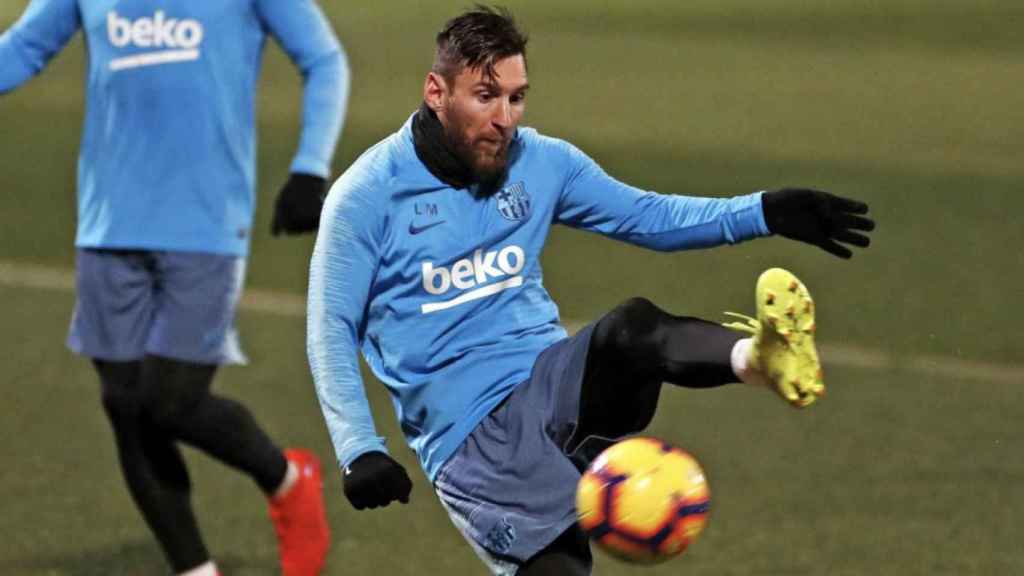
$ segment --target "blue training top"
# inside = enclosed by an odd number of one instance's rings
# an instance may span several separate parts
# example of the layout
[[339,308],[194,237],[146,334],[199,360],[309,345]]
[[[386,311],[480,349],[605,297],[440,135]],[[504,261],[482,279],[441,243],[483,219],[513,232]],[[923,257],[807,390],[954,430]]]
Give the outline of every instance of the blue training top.
[[290,170],[326,177],[345,114],[349,81],[347,60],[326,19],[313,0],[222,0],[206,2],[187,0],[32,0],[22,17],[0,37],[0,93],[14,89],[42,70],[80,28],[84,29],[88,56],[86,111],[78,168],[78,215],[77,246],[197,251],[241,255],[247,254],[255,204],[255,157],[254,98],[264,42],[269,33],[278,40],[305,78],[302,135]]
[[506,187],[490,198],[478,198],[464,189],[453,189],[431,174],[415,153],[410,122],[366,152],[335,183],[328,196],[311,264],[309,294],[308,353],[319,399],[340,465],[345,466],[366,451],[384,451],[384,441],[376,434],[356,358],[359,348],[376,376],[387,386],[404,434],[431,480],[472,429],[528,375],[539,352],[567,334],[559,323],[558,309],[543,286],[540,255],[552,224],[560,223],[662,251],[707,247],[767,235],[759,193],[727,199],[675,196],[643,191],[618,182],[573,145],[522,127],[514,139]]

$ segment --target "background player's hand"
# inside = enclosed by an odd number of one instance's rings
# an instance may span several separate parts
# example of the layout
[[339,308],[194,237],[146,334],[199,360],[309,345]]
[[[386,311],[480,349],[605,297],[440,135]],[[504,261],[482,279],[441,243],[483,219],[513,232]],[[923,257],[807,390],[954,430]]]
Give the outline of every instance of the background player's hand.
[[860,247],[869,247],[870,237],[857,231],[872,231],[875,226],[874,221],[862,215],[868,214],[868,204],[812,189],[782,189],[764,193],[762,197],[762,205],[766,224],[771,232],[788,238],[813,244],[841,258],[850,258],[853,251],[838,242]]
[[326,181],[323,177],[299,173],[293,173],[276,198],[275,207],[271,230],[274,237],[283,232],[289,234],[299,234],[316,230],[319,226],[319,219],[327,189]]
[[397,462],[385,453],[375,451],[365,453],[356,458],[344,471],[343,489],[346,496],[352,505],[358,510],[366,508],[376,508],[386,506],[396,500],[404,504],[408,503],[412,484],[406,470]]

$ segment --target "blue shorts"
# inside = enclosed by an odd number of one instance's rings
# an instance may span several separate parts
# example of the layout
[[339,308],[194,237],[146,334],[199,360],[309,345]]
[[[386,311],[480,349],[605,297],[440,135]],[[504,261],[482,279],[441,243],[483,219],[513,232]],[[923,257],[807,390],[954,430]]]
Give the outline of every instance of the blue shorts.
[[[581,391],[593,323],[574,335],[551,345],[537,357],[529,379],[522,383],[477,426],[455,453],[439,470],[434,483],[435,490],[453,522],[495,575],[514,575],[520,564],[547,546],[576,521],[575,493],[580,473],[569,452],[578,420]],[[596,442],[607,447],[611,439],[589,438],[584,445],[592,449]]]
[[115,361],[133,361],[151,355],[204,364],[228,364],[245,363],[246,359],[239,345],[234,319],[244,280],[245,259],[239,256],[203,253],[128,250],[78,249],[76,260],[76,304],[67,341],[68,348],[77,353],[92,358]]

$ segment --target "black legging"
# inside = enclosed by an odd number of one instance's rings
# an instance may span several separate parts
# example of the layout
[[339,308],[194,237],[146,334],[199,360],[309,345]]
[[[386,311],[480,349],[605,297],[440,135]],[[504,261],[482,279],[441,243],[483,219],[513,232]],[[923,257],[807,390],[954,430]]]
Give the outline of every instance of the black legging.
[[516,576],[587,576],[591,573],[592,565],[592,558],[587,537],[577,525],[573,525],[563,533],[543,550],[521,565]]
[[284,478],[288,464],[282,452],[259,427],[248,410],[237,402],[210,394],[210,387],[217,367],[150,356],[141,361],[123,362],[93,361],[101,379],[102,403],[113,428],[122,471],[131,495],[157,539],[175,572],[186,571],[210,560],[198,528],[190,502],[191,485],[186,466],[176,442],[183,441],[250,475],[265,493],[271,494]]
[[603,317],[596,326],[589,347],[585,378],[592,378],[609,370],[636,375],[641,378],[657,380],[691,388],[706,388],[738,381],[731,367],[731,350],[742,335],[717,323],[697,318],[670,315],[645,298],[633,298],[625,302]]
[[662,382],[690,388],[708,388],[739,381],[731,367],[731,351],[742,335],[719,324],[697,318],[671,315],[644,298],[633,298],[620,305],[599,320],[594,329],[589,347],[581,394],[580,423],[573,440],[579,441],[591,434],[609,437],[616,437],[642,430],[653,418]]

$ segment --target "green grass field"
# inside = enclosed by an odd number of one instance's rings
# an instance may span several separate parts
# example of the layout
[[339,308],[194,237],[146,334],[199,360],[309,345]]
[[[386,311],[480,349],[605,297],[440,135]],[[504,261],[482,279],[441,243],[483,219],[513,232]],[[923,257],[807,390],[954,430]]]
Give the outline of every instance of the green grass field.
[[[753,283],[761,269],[779,264],[797,271],[817,297],[829,381],[829,396],[809,411],[795,412],[770,395],[736,387],[705,392],[667,391],[651,432],[695,452],[707,469],[713,493],[712,520],[700,541],[682,557],[657,568],[633,568],[599,556],[599,575],[1024,574],[1024,554],[1018,542],[1023,501],[1024,350],[1019,341],[1019,302],[1024,293],[1023,161],[1024,4],[1010,1],[901,0],[565,1],[553,6],[534,0],[509,2],[530,34],[530,102],[525,124],[574,141],[626,182],[665,192],[726,195],[791,184],[815,186],[868,200],[879,223],[872,248],[848,263],[779,238],[705,252],[659,255],[566,229],[554,232],[545,255],[546,283],[568,322],[592,319],[628,296],[643,295],[679,313],[718,318],[723,309],[750,311]],[[0,477],[0,575],[164,574],[165,564],[123,487],[92,369],[62,347],[73,297],[68,290],[24,285],[17,276],[0,277],[0,349],[5,351],[0,385],[7,401],[0,418],[4,472]],[[73,262],[75,161],[82,110],[82,43],[79,36],[40,77],[0,101],[0,262],[69,270]],[[346,129],[334,166],[340,172],[366,147],[395,129],[417,105],[434,32],[466,3],[404,1],[324,4],[351,58],[353,89]],[[382,386],[369,382],[379,428],[417,483],[410,506],[358,514],[343,499],[338,472],[328,465],[327,498],[335,535],[328,574],[483,574],[482,567],[448,521],[396,428]],[[282,443],[310,445],[330,462],[332,453],[305,363],[303,318],[244,311],[239,320],[251,365],[222,371],[217,389],[244,401]],[[272,198],[283,181],[297,135],[299,78],[276,47],[268,50],[260,93],[260,204],[247,285],[298,296],[304,289],[311,239],[272,239],[267,232]],[[201,525],[225,574],[275,574],[277,551],[260,495],[248,480],[191,451]],[[28,2],[15,0],[0,4],[0,29],[6,29]]]

